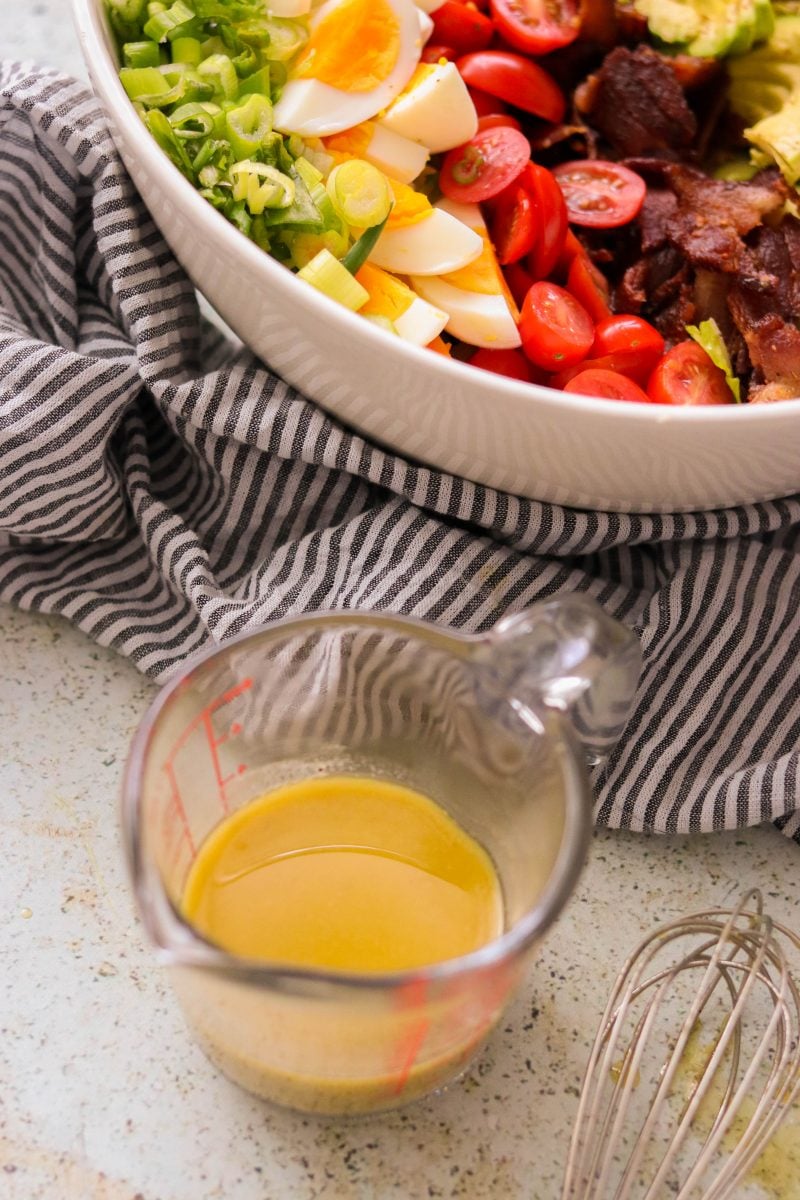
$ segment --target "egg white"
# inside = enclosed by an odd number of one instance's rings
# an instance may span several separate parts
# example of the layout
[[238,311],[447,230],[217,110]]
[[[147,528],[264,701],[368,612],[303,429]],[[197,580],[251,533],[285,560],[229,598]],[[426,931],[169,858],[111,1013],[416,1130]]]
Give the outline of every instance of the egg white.
[[467,88],[455,64],[442,62],[433,65],[421,81],[401,94],[382,117],[380,123],[402,136],[419,141],[432,153],[444,151],[469,141],[478,129],[478,116]]
[[[429,215],[414,223],[384,230],[369,257],[369,261],[391,272],[406,275],[441,275],[467,265],[480,255],[484,242],[480,235],[446,211],[435,206]],[[430,302],[439,307],[445,307],[434,301]],[[424,295],[415,285],[414,290]]]

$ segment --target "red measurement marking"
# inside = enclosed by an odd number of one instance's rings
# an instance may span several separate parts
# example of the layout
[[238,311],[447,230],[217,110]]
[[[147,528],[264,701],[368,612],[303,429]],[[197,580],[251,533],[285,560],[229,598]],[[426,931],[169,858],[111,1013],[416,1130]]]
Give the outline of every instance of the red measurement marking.
[[[423,1012],[416,1019],[412,1020],[406,1033],[398,1040],[395,1053],[395,1062],[391,1073],[396,1076],[392,1090],[399,1095],[406,1086],[418,1054],[430,1028],[430,1020]],[[426,988],[424,980],[416,979],[400,987],[397,998],[401,1009],[412,1009],[420,1007],[425,1002]]]
[[[202,710],[184,730],[174,744],[167,761],[171,762],[186,743],[191,734],[204,722],[206,718],[238,696],[251,688],[253,682],[251,678],[247,678],[218,697]],[[236,726],[235,733],[241,732],[241,726]],[[229,732],[234,733],[234,725]],[[227,739],[223,737],[220,742]]]
[[[184,805],[181,797],[172,763],[168,762],[163,766],[170,784],[172,804],[180,819],[183,829],[183,835],[190,849],[191,855],[195,856],[196,852]],[[175,858],[180,845],[180,841],[175,852]]]
[[[225,790],[226,785],[235,775],[222,776],[217,748],[229,738],[241,732],[242,727],[237,721],[231,724],[229,732],[218,737],[214,734],[212,717],[215,712],[252,687],[252,678],[246,678],[212,701],[189,723],[174,743],[163,767],[169,779],[174,803],[183,823],[185,834],[194,857],[195,850],[184,806],[181,799],[174,768],[174,763],[178,753],[186,744],[192,734],[202,726],[210,750],[219,796],[223,811],[227,814],[229,810]],[[245,764],[240,764],[235,774],[242,774],[246,769]]]

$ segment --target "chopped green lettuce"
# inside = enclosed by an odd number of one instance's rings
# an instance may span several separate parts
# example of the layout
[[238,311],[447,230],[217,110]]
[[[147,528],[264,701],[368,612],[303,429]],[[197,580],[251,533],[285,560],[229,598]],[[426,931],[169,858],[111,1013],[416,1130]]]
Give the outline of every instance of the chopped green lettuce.
[[734,375],[730,355],[716,320],[711,318],[702,322],[697,326],[686,326],[686,332],[704,349],[716,366],[725,372],[726,380],[737,403],[741,402],[741,391],[740,380]]

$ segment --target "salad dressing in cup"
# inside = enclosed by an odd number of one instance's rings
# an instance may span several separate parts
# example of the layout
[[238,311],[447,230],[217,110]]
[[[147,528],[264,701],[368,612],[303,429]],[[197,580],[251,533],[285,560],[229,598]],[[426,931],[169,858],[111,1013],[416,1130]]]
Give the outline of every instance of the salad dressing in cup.
[[[591,817],[585,758],[605,755],[622,729],[639,674],[637,639],[585,598],[572,597],[539,604],[480,636],[462,636],[410,619],[367,613],[328,613],[275,622],[190,662],[161,692],[135,735],[124,779],[123,819],[135,895],[147,934],[167,967],[189,1026],[212,1061],[240,1085],[271,1100],[306,1112],[353,1113],[392,1108],[441,1087],[463,1070],[499,1019],[544,933],[570,895],[584,858]],[[432,888],[449,884],[481,896],[472,943],[463,941],[463,913],[433,949],[414,947],[411,923],[435,905],[411,879],[415,870],[429,873]],[[266,887],[229,906],[227,926],[201,911],[215,880],[224,882],[292,861],[269,900]],[[329,938],[318,936],[317,919],[305,920],[303,909],[327,888],[344,889]],[[359,900],[351,891],[356,870],[378,871]],[[390,884],[366,852],[393,859]],[[388,886],[365,923],[363,897]],[[265,928],[270,918],[295,928],[282,940]],[[367,953],[361,940],[366,927],[381,949]],[[353,872],[334,861],[338,853],[352,854]],[[325,870],[302,873],[316,855],[320,865],[328,854]]]

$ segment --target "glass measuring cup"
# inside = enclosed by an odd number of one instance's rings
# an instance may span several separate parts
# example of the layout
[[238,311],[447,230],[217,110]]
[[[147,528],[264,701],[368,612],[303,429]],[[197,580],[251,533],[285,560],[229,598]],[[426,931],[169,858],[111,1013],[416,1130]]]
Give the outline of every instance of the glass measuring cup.
[[[639,674],[639,649],[635,637],[584,597],[574,596],[538,604],[480,636],[457,635],[420,621],[387,615],[347,612],[315,614],[266,625],[192,661],[163,688],[134,737],[123,782],[123,827],[135,895],[147,934],[168,968],[188,1024],[211,1060],[236,1082],[262,1096],[300,1110],[330,1113],[364,1112],[393,1107],[438,1088],[463,1070],[501,1015],[539,941],[572,891],[586,851],[591,815],[585,760],[605,755],[625,723]],[[379,975],[307,969],[235,957],[205,939],[182,917],[180,896],[202,839],[229,813],[278,786],[319,774],[367,776],[403,784],[431,797],[490,853],[503,890],[504,926],[501,936],[470,954],[410,971]]]

